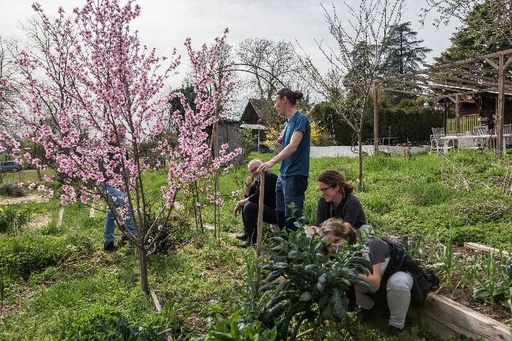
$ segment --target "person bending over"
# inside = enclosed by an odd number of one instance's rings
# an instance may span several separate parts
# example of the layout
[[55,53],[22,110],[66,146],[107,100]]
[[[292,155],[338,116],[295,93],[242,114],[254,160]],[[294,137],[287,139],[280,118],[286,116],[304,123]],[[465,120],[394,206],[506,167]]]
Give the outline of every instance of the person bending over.
[[[367,250],[362,256],[372,264],[372,273],[358,275],[363,279],[367,281],[373,288],[368,291],[367,289],[357,285],[355,286],[356,305],[365,310],[373,309],[375,304],[374,295],[381,287],[386,289],[386,301],[390,312],[388,325],[390,333],[397,333],[403,330],[407,313],[411,300],[411,290],[413,287],[413,278],[408,272],[402,271],[397,271],[391,274],[385,272],[390,260],[390,249],[387,242],[379,238],[369,238],[366,244]],[[355,244],[357,241],[357,235],[351,224],[338,218],[329,218],[321,224],[319,232],[321,236],[325,238],[326,248],[329,253],[333,253],[337,252],[337,248],[341,247],[345,244]],[[377,309],[382,309],[382,307],[375,307]]]

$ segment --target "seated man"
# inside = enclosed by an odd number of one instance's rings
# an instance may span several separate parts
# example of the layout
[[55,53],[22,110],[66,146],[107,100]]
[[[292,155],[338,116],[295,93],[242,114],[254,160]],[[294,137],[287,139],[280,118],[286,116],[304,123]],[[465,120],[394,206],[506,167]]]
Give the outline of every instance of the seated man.
[[[247,179],[244,188],[244,192],[245,198],[239,201],[233,210],[236,217],[241,210],[244,227],[244,233],[241,235],[237,235],[237,238],[246,241],[237,246],[245,248],[256,243],[257,235],[257,224],[259,200],[260,174],[257,174],[257,169],[262,163],[260,160],[254,159],[249,162],[248,167],[251,174]],[[263,221],[270,224],[278,223],[275,210],[276,204],[276,196],[275,191],[277,179],[277,175],[268,170],[264,172],[265,180],[264,206],[263,211]]]

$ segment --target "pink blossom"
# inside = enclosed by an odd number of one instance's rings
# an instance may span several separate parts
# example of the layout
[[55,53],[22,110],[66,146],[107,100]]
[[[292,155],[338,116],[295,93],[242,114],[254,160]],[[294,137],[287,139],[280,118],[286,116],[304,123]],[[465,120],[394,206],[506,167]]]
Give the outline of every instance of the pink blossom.
[[[221,54],[226,43],[228,30],[211,45],[204,44],[194,51],[190,37],[185,40],[187,54],[192,65],[191,82],[196,95],[194,103],[189,103],[183,94],[168,95],[165,84],[180,65],[181,57],[174,53],[170,58],[157,56],[155,49],[150,49],[140,43],[137,31],[132,31],[131,24],[141,13],[141,8],[133,1],[107,0],[99,2],[88,0],[85,6],[66,13],[60,8],[55,17],[46,15],[41,5],[34,3],[33,8],[41,22],[41,29],[49,39],[48,44],[36,50],[22,51],[15,62],[24,78],[20,79],[19,106],[14,106],[4,113],[15,120],[21,129],[30,133],[13,136],[7,132],[0,132],[0,151],[8,150],[12,155],[38,168],[53,167],[63,182],[63,190],[60,196],[62,204],[95,202],[106,198],[102,188],[105,183],[125,191],[130,203],[125,210],[117,210],[117,219],[131,214],[138,229],[142,231],[143,219],[155,204],[145,197],[143,173],[148,169],[141,158],[141,146],[149,140],[156,140],[163,133],[169,133],[169,112],[174,120],[175,134],[173,142],[161,139],[149,153],[166,158],[169,166],[166,185],[161,187],[160,207],[172,210],[178,191],[188,196],[190,184],[197,184],[201,193],[212,203],[223,205],[220,193],[211,189],[214,175],[225,169],[242,150],[229,151],[228,145],[220,145],[218,153],[212,150],[208,133],[229,111],[229,92],[233,85],[232,76],[228,67],[232,63],[221,60]],[[126,130],[126,138],[121,148],[109,144],[109,135],[118,129]],[[45,154],[35,155],[21,149],[20,138],[37,146]],[[183,113],[170,107],[170,99],[178,99],[184,108]],[[53,191],[45,185],[38,185],[37,189],[53,197]],[[3,88],[14,87],[5,79],[0,79]],[[113,160],[107,157],[108,152],[117,155]],[[28,189],[34,189],[36,185],[30,184]]]

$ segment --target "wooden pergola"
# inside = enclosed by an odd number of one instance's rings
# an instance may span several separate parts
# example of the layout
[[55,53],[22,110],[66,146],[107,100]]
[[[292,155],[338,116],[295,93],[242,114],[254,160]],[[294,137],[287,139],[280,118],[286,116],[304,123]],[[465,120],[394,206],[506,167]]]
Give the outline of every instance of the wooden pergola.
[[378,151],[379,131],[378,94],[379,89],[387,91],[404,93],[434,98],[438,101],[450,99],[455,104],[456,129],[459,130],[460,103],[465,97],[484,92],[497,93],[497,108],[495,125],[497,138],[496,150],[501,152],[503,145],[503,124],[505,104],[505,96],[512,95],[512,72],[510,68],[512,61],[512,49],[494,53],[475,57],[461,61],[435,66],[430,66],[424,69],[400,74],[394,74],[374,81],[373,93],[374,107],[374,148]]

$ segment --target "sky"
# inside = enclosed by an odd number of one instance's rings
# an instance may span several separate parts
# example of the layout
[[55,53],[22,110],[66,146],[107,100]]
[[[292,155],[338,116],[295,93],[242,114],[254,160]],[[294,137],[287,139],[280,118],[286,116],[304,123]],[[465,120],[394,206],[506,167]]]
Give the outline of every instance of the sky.
[[[196,50],[204,43],[211,44],[214,38],[221,36],[224,28],[229,28],[228,43],[235,46],[246,38],[267,38],[275,41],[286,40],[294,43],[298,42],[309,55],[320,64],[325,61],[321,57],[315,41],[329,40],[330,36],[321,3],[329,9],[333,2],[339,10],[344,8],[340,0],[297,0],[293,1],[273,0],[138,0],[141,10],[141,15],[134,23],[133,27],[139,30],[139,37],[143,44],[156,49],[159,56],[171,56],[173,49],[177,49],[178,54],[185,56],[184,42],[187,37],[191,37],[193,46]],[[450,38],[456,26],[453,22],[447,27],[435,28],[432,24],[433,17],[427,17],[428,21],[424,27],[420,25],[418,16],[425,0],[406,0],[404,21],[411,21],[413,30],[418,32],[418,38],[424,40],[424,46],[433,50],[428,56],[427,62],[430,62],[450,45]],[[31,6],[34,0],[0,0],[2,11],[0,11],[0,36],[4,38],[15,38],[21,41],[25,40],[21,25],[35,15]],[[85,0],[39,0],[47,15],[55,15],[60,5],[69,14],[74,7],[83,7]],[[181,76],[177,76],[176,82],[180,83],[183,75],[187,72],[186,67],[181,66],[180,71]],[[355,0],[347,0],[349,4]],[[340,16],[345,14],[338,12]]]

